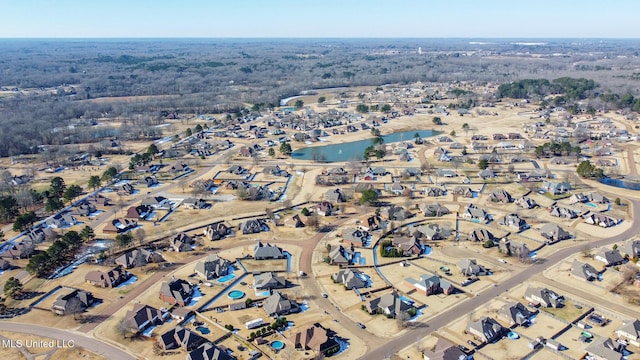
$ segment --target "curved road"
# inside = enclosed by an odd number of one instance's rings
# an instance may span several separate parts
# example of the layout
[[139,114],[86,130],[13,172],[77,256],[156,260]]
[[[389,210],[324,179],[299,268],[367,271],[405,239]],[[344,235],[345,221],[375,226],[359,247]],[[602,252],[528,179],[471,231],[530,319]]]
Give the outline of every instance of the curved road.
[[[411,330],[402,336],[386,342],[371,342],[370,346],[378,346],[359,359],[383,359],[390,354],[396,353],[414,343],[416,338],[422,338],[447,325],[457,318],[472,311],[515,286],[524,282],[534,275],[541,273],[547,268],[582,250],[585,244],[580,244],[557,251],[544,260],[521,271],[502,283],[479,294],[475,297],[465,301],[428,320],[425,326]],[[632,225],[629,229],[615,236],[588,243],[594,247],[600,247],[630,238],[640,232],[640,219],[634,219]],[[640,214],[640,200],[632,200],[632,215]]]
[[125,351],[96,339],[74,332],[31,324],[15,323],[6,323],[2,322],[0,325],[0,330],[5,331],[29,334],[67,342],[72,341],[75,346],[84,348],[108,359],[129,360],[134,360],[138,358]]

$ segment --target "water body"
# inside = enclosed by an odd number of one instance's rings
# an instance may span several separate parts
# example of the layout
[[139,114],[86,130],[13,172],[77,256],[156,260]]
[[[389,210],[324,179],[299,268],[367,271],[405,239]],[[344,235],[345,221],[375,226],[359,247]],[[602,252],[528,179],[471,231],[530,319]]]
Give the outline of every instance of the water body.
[[[364,150],[369,146],[373,145],[372,138],[367,139],[342,143],[337,143],[328,145],[313,147],[302,148],[293,152],[292,156],[298,159],[305,160],[316,160],[320,162],[342,162],[357,159],[362,159]],[[413,130],[411,131],[400,132],[382,136],[386,144],[403,141],[413,141],[415,132],[423,139],[441,134],[440,132],[432,130]]]
[[603,184],[616,187],[621,188],[632,190],[640,190],[640,182],[627,179],[602,178],[601,183],[604,183]]

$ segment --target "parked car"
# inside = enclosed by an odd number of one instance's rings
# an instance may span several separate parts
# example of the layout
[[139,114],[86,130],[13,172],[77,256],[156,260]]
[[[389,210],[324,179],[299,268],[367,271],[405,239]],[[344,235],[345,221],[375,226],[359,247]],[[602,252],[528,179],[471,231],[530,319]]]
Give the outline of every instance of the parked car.
[[359,322],[355,323],[358,324],[356,325],[362,329],[365,329],[366,327],[365,325]]
[[321,296],[324,298],[328,298],[328,294],[325,293],[321,293]]
[[457,345],[457,348],[462,351],[466,353],[470,351],[471,350],[466,347],[462,345]]
[[470,340],[468,340],[467,343],[473,347],[474,347],[474,348],[478,346],[474,341]]

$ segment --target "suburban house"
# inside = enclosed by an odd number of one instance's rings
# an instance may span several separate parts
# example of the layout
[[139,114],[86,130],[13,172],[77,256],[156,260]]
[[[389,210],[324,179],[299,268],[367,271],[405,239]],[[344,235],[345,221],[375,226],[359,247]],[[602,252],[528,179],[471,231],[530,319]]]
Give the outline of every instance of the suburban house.
[[532,209],[536,207],[537,203],[531,198],[527,196],[523,196],[518,198],[513,202],[517,205],[524,209]]
[[174,327],[158,337],[157,341],[160,347],[164,350],[182,349],[187,351],[191,351],[197,348],[208,340],[192,331],[181,326]]
[[482,222],[487,222],[490,218],[489,214],[484,210],[480,208],[473,204],[469,204],[462,213],[462,217],[469,220],[473,221]]
[[106,224],[103,229],[103,233],[123,233],[135,228],[139,225],[136,220],[123,219],[117,218]]
[[223,349],[209,342],[205,342],[204,344],[188,353],[186,360],[236,360],[237,358],[228,354],[225,349]]
[[597,225],[606,228],[614,226],[620,221],[610,217],[603,214],[599,213],[590,212],[583,217],[585,223],[593,225]]
[[144,205],[150,206],[155,209],[159,209],[170,210],[172,205],[171,205],[170,201],[166,198],[161,196],[157,196],[153,197],[148,197],[142,200],[141,204]]
[[43,243],[41,242],[54,240],[59,236],[54,230],[49,228],[37,227],[38,228],[31,229],[26,232],[26,240],[36,244]]
[[593,341],[586,349],[588,355],[594,360],[619,360],[623,359],[623,355],[621,351],[621,345],[614,341],[610,338],[601,337]]
[[493,202],[510,203],[514,201],[513,197],[506,191],[503,189],[499,189],[490,194],[489,199]]
[[457,177],[457,173],[455,171],[448,169],[436,169],[435,174],[437,175],[435,176],[449,178]]
[[521,242],[511,241],[506,238],[502,238],[498,244],[500,252],[506,255],[521,258],[526,258],[530,256],[530,251],[526,244]]
[[381,216],[375,215],[371,215],[364,218],[364,222],[363,220],[358,227],[366,231],[374,231],[382,228],[386,228],[386,222],[382,220]]
[[332,203],[328,201],[323,201],[311,207],[312,211],[313,211],[319,215],[324,216],[328,216],[333,215],[336,211],[336,210]]
[[346,228],[342,230],[342,237],[343,241],[350,245],[361,247],[365,247],[369,246],[371,238],[370,234],[366,231],[354,228]]
[[258,274],[254,275],[254,288],[257,290],[266,290],[279,289],[286,288],[287,284],[287,280],[283,277],[279,276],[275,273],[271,272],[265,272]]
[[150,206],[146,205],[139,205],[137,206],[133,206],[128,208],[126,213],[125,218],[130,219],[146,219],[153,211],[153,210]]
[[594,259],[603,263],[607,266],[612,266],[621,264],[624,262],[624,258],[617,249],[613,250],[602,248],[595,254]]
[[418,292],[428,296],[442,293],[446,295],[453,293],[456,289],[450,282],[436,275],[430,274],[422,274],[418,280],[411,278],[406,278],[404,281],[410,286],[416,289]]
[[339,345],[332,336],[330,337],[328,331],[319,324],[316,323],[299,332],[294,335],[293,338],[294,345],[296,349],[302,351],[309,350],[313,351],[317,354],[323,354],[327,355],[337,349]]
[[475,339],[484,343],[492,343],[500,339],[509,331],[498,322],[494,319],[489,317],[485,317],[477,321],[473,321],[468,324],[466,328],[466,332],[474,337]]
[[389,186],[387,190],[396,196],[402,196],[405,190],[405,186],[404,186],[399,182],[394,182]]
[[419,209],[423,212],[424,216],[433,216],[438,217],[449,214],[450,210],[444,206],[443,206],[436,202],[434,202],[429,204],[425,203],[420,204]]
[[172,305],[184,306],[189,303],[194,292],[194,286],[190,283],[185,280],[179,279],[174,279],[170,281],[162,283],[160,290],[160,300],[161,300]]
[[391,318],[396,318],[399,314],[404,319],[409,318],[408,311],[415,308],[414,306],[401,300],[395,292],[393,293],[386,294],[365,303],[365,309],[371,314],[383,314]]
[[489,231],[485,229],[479,228],[474,228],[468,236],[468,240],[470,241],[479,242],[485,242],[489,240],[494,240],[496,237]]
[[108,271],[103,271],[97,270],[89,271],[85,276],[85,281],[91,285],[105,288],[110,287],[116,287],[130,278],[131,274],[125,270],[122,266],[118,266]]
[[447,340],[439,336],[435,346],[435,347],[431,349],[427,349],[423,351],[423,360],[466,360],[469,356],[454,344]]
[[148,305],[138,303],[134,305],[133,310],[128,310],[123,320],[123,324],[126,328],[128,330],[133,333],[140,333],[149,327],[163,323],[165,316],[161,311]]
[[555,205],[551,208],[550,213],[550,215],[556,217],[567,219],[573,219],[577,217],[577,213],[574,210],[567,208]]
[[508,322],[509,326],[517,325],[522,326],[528,324],[532,315],[534,315],[534,313],[528,310],[526,306],[519,302],[509,302],[502,307],[498,312],[498,316],[504,320]]
[[482,266],[477,264],[476,259],[465,258],[458,261],[457,265],[460,271],[463,276],[472,276],[485,275],[489,272]]
[[173,251],[178,252],[185,252],[193,250],[194,240],[184,232],[181,232],[174,237],[169,240],[169,244]]
[[401,206],[391,205],[392,206],[385,207],[381,209],[380,213],[383,218],[390,220],[400,220],[398,221],[404,220],[410,218],[415,215],[409,211]]
[[518,232],[528,229],[529,227],[525,220],[520,218],[518,214],[513,213],[507,215],[499,220],[498,223],[500,225],[506,226]]
[[560,195],[565,193],[571,190],[571,185],[567,182],[559,182],[547,181],[543,181],[543,188],[553,195]]
[[353,250],[349,250],[345,248],[341,245],[337,246],[332,246],[329,252],[329,263],[335,265],[343,266],[350,265],[353,260],[354,254]]
[[584,280],[589,281],[593,281],[597,279],[600,275],[599,271],[597,270],[591,265],[587,263],[583,263],[574,258],[571,269],[571,275]]
[[228,260],[220,257],[216,254],[210,254],[205,258],[198,261],[195,266],[195,273],[200,277],[206,280],[209,280],[228,275],[232,263]]
[[445,195],[445,191],[442,189],[438,187],[428,187],[423,190],[425,196],[430,197],[436,197],[443,196]]
[[424,238],[428,240],[441,240],[449,236],[443,230],[439,224],[429,224],[421,225],[415,228],[413,235],[415,238],[420,239]]
[[422,250],[419,241],[415,237],[395,236],[392,241],[392,246],[401,251],[404,256],[416,256],[421,254]]
[[636,319],[630,322],[623,323],[615,332],[616,336],[626,341],[630,344],[636,347],[640,347],[640,321]]
[[96,207],[93,203],[87,202],[86,203],[80,204],[74,207],[69,213],[69,215],[74,216],[80,216],[87,217],[92,213],[96,212],[97,211]]
[[585,203],[589,201],[588,197],[586,196],[582,193],[573,193],[569,198],[569,203],[572,204],[581,203]]
[[60,295],[53,304],[51,309],[54,314],[59,315],[63,315],[82,312],[88,307],[92,305],[95,300],[91,293],[80,289],[72,289],[64,295]]
[[491,169],[487,168],[478,172],[478,177],[479,177],[484,180],[496,178],[496,175]]
[[362,288],[366,287],[367,283],[366,279],[364,274],[358,270],[348,268],[340,270],[332,275],[332,278],[335,282],[343,284],[348,291],[354,288]]
[[474,191],[468,186],[464,186],[461,185],[454,187],[453,192],[452,190],[453,195],[457,195],[468,198],[472,198],[474,195]]
[[4,259],[0,259],[0,270],[6,270],[12,267],[11,263],[8,261]]
[[136,191],[134,187],[129,183],[125,183],[117,189],[117,191],[119,194],[126,195],[131,195],[135,193]]
[[293,216],[289,217],[286,219],[284,221],[285,226],[296,228],[301,228],[306,226],[304,222],[302,220],[300,216],[300,214],[294,214]]
[[547,239],[549,243],[554,243],[558,241],[565,240],[571,238],[571,234],[558,225],[553,223],[547,223],[541,226],[540,231],[541,235]]
[[632,240],[632,239],[624,242],[621,247],[618,248],[630,258],[636,258],[640,256],[640,240]]
[[269,243],[263,243],[259,240],[254,247],[254,258],[257,260],[283,259],[287,257],[286,256],[283,250],[277,246]]
[[200,198],[195,198],[189,197],[191,198],[184,199],[181,204],[184,207],[188,209],[202,209],[208,206],[205,200]]
[[91,203],[95,203],[95,205],[105,206],[109,206],[110,204],[110,199],[102,195],[98,194],[87,197],[87,201]]
[[300,311],[299,305],[294,301],[289,299],[286,295],[276,291],[270,296],[263,301],[263,308],[267,316],[273,317],[277,317],[282,315],[286,315],[292,313],[296,313]]
[[324,200],[332,203],[345,202],[347,201],[347,197],[344,192],[342,192],[339,188],[335,188],[337,189],[328,190],[325,194]]
[[224,223],[220,222],[218,223],[209,225],[205,228],[204,232],[204,236],[210,240],[214,241],[219,240],[223,238],[229,234],[232,229],[224,224]]
[[251,219],[241,223],[240,228],[242,234],[252,234],[259,233],[264,231],[268,231],[268,226],[263,219]]
[[25,259],[31,257],[35,250],[35,245],[32,241],[28,240],[23,240],[23,241],[10,245],[8,249],[0,254],[1,257],[6,258],[17,260],[18,259]]
[[601,194],[596,192],[591,192],[593,193],[590,193],[586,196],[588,200],[589,201],[593,203],[600,204],[606,204],[610,203],[610,200]]
[[143,249],[134,249],[126,252],[120,256],[115,259],[115,263],[124,267],[125,268],[129,268],[143,266],[149,263],[155,263],[164,261],[161,254],[156,252]]

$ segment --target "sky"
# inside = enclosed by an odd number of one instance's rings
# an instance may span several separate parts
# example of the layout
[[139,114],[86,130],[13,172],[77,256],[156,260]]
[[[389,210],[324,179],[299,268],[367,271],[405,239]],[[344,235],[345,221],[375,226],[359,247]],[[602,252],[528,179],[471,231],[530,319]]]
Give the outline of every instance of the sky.
[[423,38],[640,38],[640,27],[637,23],[640,6],[639,0],[460,0],[324,0],[318,1],[298,0],[0,0],[1,17],[0,38],[195,38],[268,38],[272,37],[299,38],[395,38],[400,37]]

